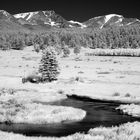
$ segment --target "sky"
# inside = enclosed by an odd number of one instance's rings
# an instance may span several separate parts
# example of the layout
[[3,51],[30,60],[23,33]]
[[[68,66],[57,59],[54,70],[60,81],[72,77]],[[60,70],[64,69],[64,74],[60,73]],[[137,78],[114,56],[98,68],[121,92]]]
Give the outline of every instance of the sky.
[[73,20],[83,22],[91,18],[98,16],[110,14],[119,14],[129,18],[136,18],[140,19],[140,7],[139,3],[134,0],[89,0],[12,0],[6,1],[8,0],[2,0],[4,1],[0,4],[0,8],[1,10],[5,10],[8,12],[12,14],[27,12],[42,10],[54,10],[55,12],[63,17],[68,20]]

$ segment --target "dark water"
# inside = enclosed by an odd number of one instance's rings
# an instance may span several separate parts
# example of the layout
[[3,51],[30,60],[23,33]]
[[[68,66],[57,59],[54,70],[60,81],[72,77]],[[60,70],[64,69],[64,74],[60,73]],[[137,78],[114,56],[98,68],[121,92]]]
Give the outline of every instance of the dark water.
[[[110,103],[98,101],[82,100],[77,99],[73,98],[69,98],[64,100],[51,103],[49,104],[55,105],[72,106],[70,107],[80,108],[86,111],[87,113],[87,115],[82,121],[70,123],[55,124],[45,125],[23,124],[14,124],[8,125],[4,124],[0,124],[0,130],[11,132],[11,131],[15,133],[19,133],[30,136],[55,136],[59,137],[61,136],[65,136],[76,133],[77,132],[82,132],[87,133],[90,128],[93,128],[101,126],[109,127],[112,126],[116,126],[127,122],[140,121],[140,119],[136,118],[126,115],[123,114],[119,111],[118,111],[114,109],[120,105],[117,103]],[[42,104],[46,104],[48,103],[44,103]]]

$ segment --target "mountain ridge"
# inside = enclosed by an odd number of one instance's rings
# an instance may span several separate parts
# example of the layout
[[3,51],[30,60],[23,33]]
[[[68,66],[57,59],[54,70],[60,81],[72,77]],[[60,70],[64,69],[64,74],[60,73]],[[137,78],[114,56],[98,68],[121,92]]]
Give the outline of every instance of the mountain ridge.
[[[60,15],[56,13],[52,10],[47,11],[40,11],[28,12],[16,14],[13,15],[4,10],[0,10],[0,30],[4,29],[5,28],[3,24],[3,22],[7,24],[5,25],[8,25],[8,28],[12,29],[14,27],[15,30],[17,25],[18,30],[20,28],[21,28],[29,30],[44,29],[42,30],[46,29],[46,30],[54,27],[57,28],[94,28],[101,29],[114,26],[127,26],[131,25],[136,24],[140,25],[140,20],[136,18],[126,18],[121,15],[115,14],[101,15],[103,16],[94,17],[84,22],[80,22],[71,20],[69,21],[64,18]],[[11,27],[10,28],[10,23],[13,26]]]

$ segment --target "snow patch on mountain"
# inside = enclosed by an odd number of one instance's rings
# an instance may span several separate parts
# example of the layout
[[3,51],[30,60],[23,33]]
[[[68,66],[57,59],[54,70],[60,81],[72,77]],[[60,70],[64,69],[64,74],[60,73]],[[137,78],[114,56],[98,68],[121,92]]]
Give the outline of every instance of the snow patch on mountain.
[[114,23],[119,23],[123,21],[123,17],[122,17],[118,19],[119,20]]
[[131,22],[125,25],[130,25],[134,23],[135,22]]
[[21,13],[19,14],[15,14],[14,17],[17,18],[24,18],[30,13]]
[[51,26],[59,26],[59,23],[54,23],[56,22],[52,21],[50,23]]
[[59,23],[57,23],[53,21],[50,19],[49,18],[49,22],[44,22],[44,24],[47,24],[53,26],[59,26]]
[[106,15],[105,18],[105,23],[106,23],[113,17],[118,16],[116,17],[122,18],[122,16],[121,15],[113,14],[108,14],[110,15]]
[[26,13],[15,14],[14,17],[17,18],[23,18],[27,17],[26,20],[28,20],[34,15],[38,13],[39,12],[28,12]]
[[48,17],[48,14],[47,16],[46,11],[42,11],[45,16]]
[[88,27],[84,24],[76,21],[70,20],[69,22],[73,24],[77,24],[81,26],[81,28],[85,28]]
[[137,22],[140,22],[139,18],[138,20],[137,18],[136,20],[128,23],[125,25],[130,25]]
[[137,18],[136,21],[140,22],[139,18],[138,20]]
[[104,24],[101,24],[103,25],[99,28],[102,29],[104,26],[111,18],[116,16],[119,17],[118,21],[114,22],[117,23],[122,22],[123,18],[123,16],[115,14],[108,14],[110,15],[106,15],[104,21],[105,19]]
[[73,28],[75,26],[69,25],[69,27]]
[[26,20],[28,20],[33,16],[39,12],[30,12]]
[[92,18],[94,19],[98,19],[102,17],[103,16],[98,16],[96,17]]

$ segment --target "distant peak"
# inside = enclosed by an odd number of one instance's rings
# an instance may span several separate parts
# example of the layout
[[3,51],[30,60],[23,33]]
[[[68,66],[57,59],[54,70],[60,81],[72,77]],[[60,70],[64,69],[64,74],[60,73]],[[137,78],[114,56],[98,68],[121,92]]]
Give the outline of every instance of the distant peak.
[[118,17],[122,18],[120,17],[124,17],[122,15],[114,14],[109,14],[104,16],[107,18]]
[[49,13],[54,14],[56,12],[52,10],[43,10],[45,11],[41,11],[45,13]]
[[15,14],[14,17],[17,18],[26,18],[24,19],[28,20],[32,17],[37,14],[40,14],[46,16],[46,17],[51,16],[55,14],[55,11],[51,10],[41,11],[42,10],[39,11],[27,12]]
[[0,12],[8,12],[4,10],[0,10]]
[[122,15],[116,14],[109,14],[105,16],[109,16],[112,17],[115,16],[122,17]]
[[0,13],[2,13],[6,16],[7,16],[11,15],[6,11],[4,10],[0,10]]
[[105,15],[105,23],[109,21],[112,17],[117,17],[122,18],[123,16],[122,15],[114,14],[108,14],[110,15]]

